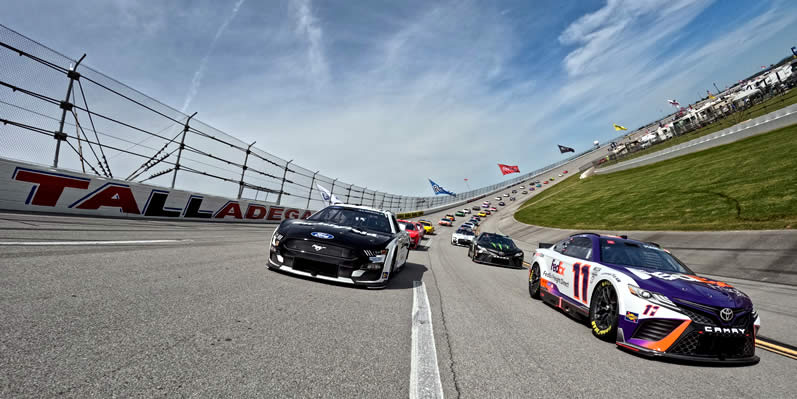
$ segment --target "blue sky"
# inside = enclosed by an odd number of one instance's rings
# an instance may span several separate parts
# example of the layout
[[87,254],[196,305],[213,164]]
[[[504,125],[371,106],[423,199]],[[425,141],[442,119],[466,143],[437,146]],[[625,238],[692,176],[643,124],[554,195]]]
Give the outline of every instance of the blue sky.
[[198,118],[247,142],[256,140],[261,148],[313,170],[382,191],[429,195],[428,176],[451,191],[464,191],[463,178],[469,178],[472,188],[502,180],[497,163],[517,164],[525,172],[561,159],[556,143],[584,150],[595,140],[605,141],[615,136],[612,122],[635,128],[669,112],[666,99],[674,98],[684,104],[695,100],[715,83],[722,88],[788,55],[790,46],[797,45],[797,2],[768,0],[567,1],[330,1],[308,0],[260,1],[251,0],[175,1],[89,0],[81,2],[4,0],[1,23],[69,56],[88,53],[87,64],[175,108],[198,113]]

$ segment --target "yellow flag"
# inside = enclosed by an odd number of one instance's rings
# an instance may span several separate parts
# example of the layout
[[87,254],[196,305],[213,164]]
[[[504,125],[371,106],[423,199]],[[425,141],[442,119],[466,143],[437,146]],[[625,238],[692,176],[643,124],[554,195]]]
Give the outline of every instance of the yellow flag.
[[627,128],[617,124],[613,124],[615,130],[618,131],[623,130],[627,130]]

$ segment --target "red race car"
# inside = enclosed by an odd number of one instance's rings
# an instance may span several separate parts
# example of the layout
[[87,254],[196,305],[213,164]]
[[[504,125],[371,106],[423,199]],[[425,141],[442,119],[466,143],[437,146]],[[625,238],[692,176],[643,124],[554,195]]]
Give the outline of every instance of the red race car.
[[405,231],[409,233],[410,239],[410,247],[413,249],[417,248],[420,242],[421,238],[421,234],[418,229],[419,229],[414,222],[403,220],[398,220],[400,228]]
[[447,218],[442,218],[438,223],[439,225],[451,227],[452,225],[452,224],[451,220]]
[[420,240],[423,240],[425,236],[426,232],[426,231],[424,227],[420,222],[413,221],[409,222],[415,224],[416,227],[420,234]]

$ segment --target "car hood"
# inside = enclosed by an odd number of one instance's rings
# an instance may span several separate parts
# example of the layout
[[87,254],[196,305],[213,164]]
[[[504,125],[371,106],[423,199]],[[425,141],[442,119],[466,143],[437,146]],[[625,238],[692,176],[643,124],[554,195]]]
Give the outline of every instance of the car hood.
[[673,300],[679,299],[704,305],[715,307],[741,308],[752,309],[752,302],[746,294],[728,284],[693,275],[659,272],[636,268],[617,267],[626,271],[628,275],[633,278],[640,288],[662,294]]
[[[348,226],[343,226],[322,222],[318,222],[307,220],[290,219],[282,222],[277,230],[287,238],[308,239],[316,241],[322,241],[339,244],[350,247],[357,247],[365,249],[378,248],[384,248],[392,238],[392,235],[388,234],[369,231],[361,231]],[[332,238],[327,239],[321,238],[311,235],[313,233],[331,234]]]

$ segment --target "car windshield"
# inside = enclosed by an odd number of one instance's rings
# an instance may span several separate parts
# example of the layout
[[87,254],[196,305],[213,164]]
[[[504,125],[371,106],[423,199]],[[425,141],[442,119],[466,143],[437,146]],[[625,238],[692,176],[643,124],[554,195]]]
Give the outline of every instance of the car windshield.
[[330,223],[338,225],[351,227],[359,230],[383,233],[392,233],[389,220],[383,213],[369,210],[332,206],[324,209],[309,217],[308,220],[319,222]]
[[672,255],[665,251],[653,245],[606,238],[601,238],[600,243],[600,255],[603,262],[619,265],[651,269],[662,271],[690,274],[694,274],[689,268]]
[[413,223],[409,222],[400,222],[400,226],[401,225],[403,230],[408,230],[406,231],[412,230],[416,230],[416,226]]
[[502,251],[513,250],[517,248],[514,242],[508,237],[492,234],[486,234],[479,239],[479,244],[485,247],[490,248],[497,249]]
[[474,233],[470,230],[461,228],[457,230],[456,234],[471,236],[474,236]]

